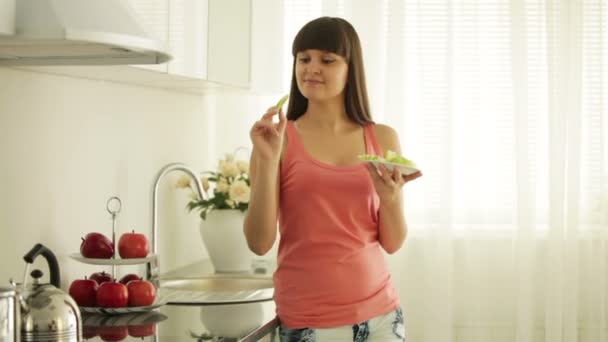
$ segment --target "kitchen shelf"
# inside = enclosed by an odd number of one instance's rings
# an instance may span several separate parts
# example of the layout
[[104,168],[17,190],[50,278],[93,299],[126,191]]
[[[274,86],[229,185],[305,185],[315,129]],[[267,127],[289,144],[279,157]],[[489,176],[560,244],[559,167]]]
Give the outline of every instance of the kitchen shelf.
[[109,316],[105,314],[91,313],[86,313],[82,318],[83,327],[94,327],[115,326],[119,327],[126,326],[138,326],[146,324],[162,322],[161,321],[167,320],[168,316],[157,311],[150,311],[145,313],[136,312],[134,313],[126,313],[118,315]]
[[80,262],[88,264],[97,265],[134,265],[148,263],[152,262],[157,260],[157,254],[150,254],[145,258],[116,259],[110,258],[111,259],[93,258],[87,258],[83,257],[80,253],[71,253],[69,257]]
[[158,294],[155,301],[152,305],[146,306],[131,306],[115,308],[93,307],[85,307],[79,306],[81,313],[85,313],[96,314],[96,313],[110,315],[120,315],[130,313],[146,313],[158,308],[166,304],[167,304],[166,300],[159,295]]

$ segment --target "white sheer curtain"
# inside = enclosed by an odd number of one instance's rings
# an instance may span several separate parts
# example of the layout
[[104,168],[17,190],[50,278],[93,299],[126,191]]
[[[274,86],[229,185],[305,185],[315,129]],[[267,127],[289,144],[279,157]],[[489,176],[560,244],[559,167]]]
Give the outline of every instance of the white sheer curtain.
[[[406,186],[406,210],[411,235],[403,249],[389,259],[403,303],[410,341],[442,342],[447,341],[583,341],[596,342],[608,340],[607,253],[606,239],[608,214],[606,129],[608,108],[608,0],[315,0],[284,0],[286,52],[296,32],[306,21],[322,15],[341,16],[352,22],[362,38],[372,108],[376,121],[391,125],[399,131],[404,154],[422,166],[424,177]],[[292,65],[288,54],[285,65]]]

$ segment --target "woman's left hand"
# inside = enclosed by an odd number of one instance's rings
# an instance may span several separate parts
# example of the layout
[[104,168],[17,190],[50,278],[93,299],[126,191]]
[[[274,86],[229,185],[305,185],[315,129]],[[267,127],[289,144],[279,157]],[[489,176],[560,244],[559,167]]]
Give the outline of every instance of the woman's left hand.
[[401,171],[396,167],[393,168],[392,173],[384,164],[379,164],[378,168],[371,163],[366,163],[366,167],[370,175],[376,191],[382,202],[392,202],[398,199],[401,193],[400,191],[403,185],[406,183],[422,176],[421,170],[409,175],[402,175]]

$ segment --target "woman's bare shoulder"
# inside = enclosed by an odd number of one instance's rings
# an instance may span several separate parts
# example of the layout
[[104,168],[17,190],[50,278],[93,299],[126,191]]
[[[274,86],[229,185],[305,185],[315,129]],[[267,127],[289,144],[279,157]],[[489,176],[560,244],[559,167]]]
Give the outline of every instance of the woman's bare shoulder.
[[398,153],[401,151],[399,137],[397,131],[389,125],[381,124],[375,124],[374,127],[376,137],[379,144],[383,151],[391,150]]

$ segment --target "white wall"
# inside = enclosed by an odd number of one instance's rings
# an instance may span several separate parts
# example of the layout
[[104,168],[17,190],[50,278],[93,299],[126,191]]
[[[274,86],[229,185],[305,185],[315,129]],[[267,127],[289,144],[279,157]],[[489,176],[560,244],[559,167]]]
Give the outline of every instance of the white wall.
[[[263,98],[245,95],[195,96],[105,82],[71,78],[0,67],[0,253],[0,287],[7,285],[10,277],[22,279],[25,264],[21,258],[35,243],[40,242],[51,248],[58,257],[62,271],[62,283],[64,287],[73,279],[103,269],[97,266],[80,264],[66,256],[79,251],[80,238],[89,232],[96,231],[111,235],[111,219],[105,209],[106,199],[116,194],[123,200],[123,209],[118,218],[117,235],[132,229],[151,235],[151,190],[157,171],[169,162],[184,162],[199,172],[215,168],[219,157],[241,145],[250,146],[247,125],[243,125],[244,120],[251,122],[269,105],[261,106]],[[161,186],[159,251],[163,271],[187,264],[207,256],[199,235],[197,215],[185,212],[187,194],[175,190],[173,184],[178,175],[173,173]],[[41,257],[35,265],[46,269]],[[125,273],[134,269],[122,268],[120,272]]]

